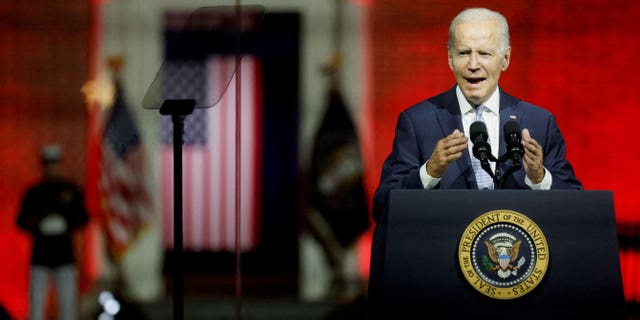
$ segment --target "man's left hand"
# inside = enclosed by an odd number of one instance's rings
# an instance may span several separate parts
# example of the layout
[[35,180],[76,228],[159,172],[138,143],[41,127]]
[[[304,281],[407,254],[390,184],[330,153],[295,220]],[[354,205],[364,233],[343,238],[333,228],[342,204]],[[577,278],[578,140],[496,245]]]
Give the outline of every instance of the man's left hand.
[[545,172],[543,165],[543,160],[544,158],[542,148],[535,139],[532,138],[527,128],[522,130],[522,137],[521,141],[524,147],[525,151],[523,159],[523,166],[526,174],[533,183],[536,184],[540,183],[543,180]]

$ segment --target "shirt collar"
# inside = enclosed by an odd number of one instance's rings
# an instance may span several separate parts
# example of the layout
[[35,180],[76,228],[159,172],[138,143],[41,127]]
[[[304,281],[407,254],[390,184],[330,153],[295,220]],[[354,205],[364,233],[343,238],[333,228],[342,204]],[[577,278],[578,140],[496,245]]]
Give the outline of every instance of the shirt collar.
[[[461,115],[464,115],[470,112],[474,112],[473,108],[464,96],[459,86],[456,86],[456,93],[457,99],[459,103]],[[487,101],[484,105],[494,114],[499,115],[499,102],[500,98],[499,91],[499,87],[498,86],[494,92],[491,95]]]

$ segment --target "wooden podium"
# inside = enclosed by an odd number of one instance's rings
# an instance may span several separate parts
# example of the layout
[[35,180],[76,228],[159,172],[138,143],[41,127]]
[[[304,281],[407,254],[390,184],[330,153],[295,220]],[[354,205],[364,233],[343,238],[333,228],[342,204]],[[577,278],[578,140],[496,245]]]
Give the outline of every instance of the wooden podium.
[[[459,318],[515,319],[548,317],[554,319],[563,317],[567,319],[603,317],[607,319],[624,318],[624,303],[612,191],[569,191],[493,190],[393,190],[390,194],[389,211],[382,216],[374,232],[369,285],[369,307],[368,314],[370,319],[400,319],[407,315],[420,319]],[[499,299],[480,292],[464,275],[459,252],[465,230],[471,230],[470,235],[481,231],[471,224],[478,216],[498,210],[513,211],[532,219],[546,239],[546,248],[537,250],[546,260],[546,272],[531,291],[517,297],[510,296],[506,299]],[[507,295],[518,294],[507,286]],[[476,251],[488,250],[480,243]]]

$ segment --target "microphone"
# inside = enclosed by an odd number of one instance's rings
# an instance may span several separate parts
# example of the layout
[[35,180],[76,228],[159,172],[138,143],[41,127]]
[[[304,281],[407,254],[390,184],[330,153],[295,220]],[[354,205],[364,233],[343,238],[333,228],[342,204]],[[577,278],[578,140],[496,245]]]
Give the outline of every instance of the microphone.
[[488,135],[486,125],[480,121],[475,121],[470,127],[470,138],[473,143],[473,147],[472,149],[474,157],[480,160],[483,165],[488,165],[488,161],[493,159],[491,152],[491,148],[488,142]]
[[509,121],[504,124],[503,129],[504,133],[504,137],[506,144],[506,156],[513,161],[513,166],[520,167],[522,159],[524,155],[524,148],[521,142],[521,132],[520,127],[518,123],[514,121]]

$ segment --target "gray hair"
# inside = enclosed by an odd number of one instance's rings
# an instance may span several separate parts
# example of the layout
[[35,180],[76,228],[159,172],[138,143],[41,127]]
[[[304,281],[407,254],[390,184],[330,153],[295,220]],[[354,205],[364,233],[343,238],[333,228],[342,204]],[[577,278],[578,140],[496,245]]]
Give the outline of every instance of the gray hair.
[[449,30],[448,49],[449,51],[453,49],[454,34],[454,30],[457,25],[462,22],[482,21],[491,20],[498,20],[501,27],[499,33],[502,53],[504,54],[509,46],[510,37],[508,24],[506,19],[501,13],[484,8],[468,8],[459,13],[451,22]]

